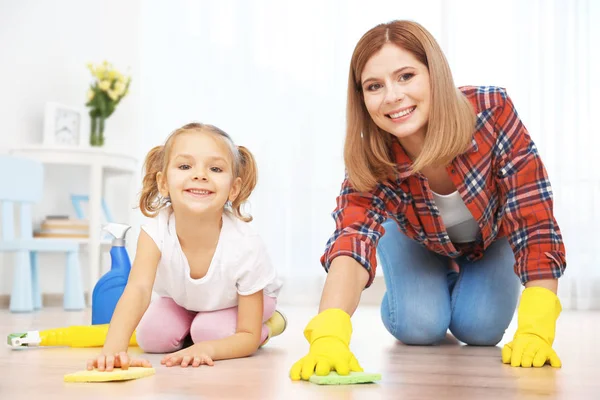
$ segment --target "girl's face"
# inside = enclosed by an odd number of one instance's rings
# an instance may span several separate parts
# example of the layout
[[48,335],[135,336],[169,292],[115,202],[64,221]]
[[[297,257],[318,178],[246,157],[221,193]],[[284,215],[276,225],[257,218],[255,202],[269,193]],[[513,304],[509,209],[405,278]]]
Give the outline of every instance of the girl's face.
[[233,201],[239,193],[241,181],[240,177],[234,179],[233,163],[230,152],[226,144],[212,133],[200,132],[185,132],[175,137],[170,150],[169,159],[165,175],[159,173],[157,177],[161,195],[170,197],[171,203],[174,209],[185,210],[193,214],[201,214],[215,212],[221,212],[227,200]]
[[365,105],[370,116],[378,127],[400,139],[415,135],[425,135],[429,116],[430,100],[430,82],[428,68],[416,59],[413,54],[391,43],[386,43],[381,50],[372,56],[366,64],[361,76],[361,83]]

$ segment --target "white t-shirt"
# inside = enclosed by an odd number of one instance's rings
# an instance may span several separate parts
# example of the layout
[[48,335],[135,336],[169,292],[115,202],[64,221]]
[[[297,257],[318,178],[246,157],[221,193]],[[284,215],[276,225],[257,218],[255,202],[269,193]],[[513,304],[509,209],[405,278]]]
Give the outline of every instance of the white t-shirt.
[[277,297],[282,284],[270,260],[263,241],[248,223],[244,222],[227,212],[223,212],[223,223],[215,252],[206,275],[200,279],[191,279],[189,263],[180,245],[175,228],[175,217],[170,206],[161,210],[158,215],[142,228],[154,241],[161,253],[153,289],[158,296],[171,298],[179,305],[190,311],[213,311],[237,306],[238,302],[237,295],[250,295],[262,289],[267,296]]

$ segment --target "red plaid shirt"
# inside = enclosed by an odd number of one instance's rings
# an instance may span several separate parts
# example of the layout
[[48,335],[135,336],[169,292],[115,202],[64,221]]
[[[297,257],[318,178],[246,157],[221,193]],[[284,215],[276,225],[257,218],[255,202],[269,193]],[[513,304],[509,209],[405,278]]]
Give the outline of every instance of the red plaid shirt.
[[472,104],[477,114],[476,128],[470,149],[455,158],[447,168],[448,173],[467,207],[479,225],[480,232],[475,242],[463,245],[451,243],[425,177],[419,173],[411,175],[409,169],[411,162],[398,142],[394,142],[393,149],[396,160],[396,175],[394,180],[380,183],[370,192],[357,192],[345,178],[337,200],[337,206],[332,215],[336,223],[336,230],[329,240],[320,261],[327,272],[333,259],[338,256],[350,256],[366,268],[370,275],[367,287],[371,285],[376,272],[376,248],[378,241],[385,231],[382,225],[386,219],[393,218],[401,231],[430,250],[451,258],[464,255],[471,261],[481,259],[486,248],[498,238],[507,236],[515,257],[514,270],[523,284],[531,280],[559,278],[566,267],[565,250],[560,229],[553,215],[552,189],[545,168],[534,144],[504,89],[495,87],[461,87],[462,91]]

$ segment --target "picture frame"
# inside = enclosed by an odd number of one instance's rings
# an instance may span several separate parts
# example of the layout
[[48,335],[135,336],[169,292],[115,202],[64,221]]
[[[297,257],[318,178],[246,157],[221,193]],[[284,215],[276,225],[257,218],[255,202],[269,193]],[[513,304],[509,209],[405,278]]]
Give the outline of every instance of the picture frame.
[[51,147],[89,147],[89,129],[90,124],[88,115],[84,108],[80,107],[71,106],[55,102],[49,102],[45,104],[44,115],[43,145]]

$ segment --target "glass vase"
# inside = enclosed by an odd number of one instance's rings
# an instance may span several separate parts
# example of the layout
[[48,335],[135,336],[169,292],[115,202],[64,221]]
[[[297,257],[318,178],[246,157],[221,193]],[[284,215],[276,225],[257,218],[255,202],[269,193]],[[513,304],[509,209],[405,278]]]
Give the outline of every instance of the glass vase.
[[96,147],[100,147],[104,145],[104,136],[105,118],[100,116],[96,117],[91,117],[90,145]]

